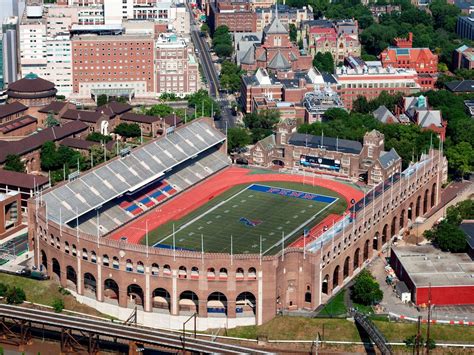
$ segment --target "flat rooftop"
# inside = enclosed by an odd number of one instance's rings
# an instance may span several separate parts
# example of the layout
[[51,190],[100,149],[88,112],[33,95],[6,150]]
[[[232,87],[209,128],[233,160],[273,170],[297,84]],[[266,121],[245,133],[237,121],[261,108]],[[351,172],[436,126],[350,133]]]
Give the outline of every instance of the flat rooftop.
[[393,247],[393,251],[416,287],[427,287],[431,284],[432,287],[450,286],[474,286],[474,261],[465,253],[455,253],[443,252],[430,245],[424,245],[422,246],[415,246]]

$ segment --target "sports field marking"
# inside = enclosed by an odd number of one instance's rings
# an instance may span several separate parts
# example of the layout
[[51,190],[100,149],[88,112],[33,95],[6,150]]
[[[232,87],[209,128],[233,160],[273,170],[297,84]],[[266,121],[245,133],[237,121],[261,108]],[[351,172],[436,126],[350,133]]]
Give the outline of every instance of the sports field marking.
[[[330,196],[302,191],[265,185],[253,184],[243,188],[239,191],[184,224],[175,229],[174,233],[177,233],[190,226],[196,222],[202,219],[207,215],[234,199],[241,194],[249,190],[257,191],[263,193],[271,194],[289,198],[295,198],[308,201],[315,201],[326,205],[322,209],[318,209],[317,213],[296,227],[291,231],[287,233],[282,232],[282,238],[278,240],[264,251],[263,252],[264,255],[282,243],[282,240],[286,241],[294,236],[294,234],[316,219],[319,215],[339,200],[339,197]],[[161,246],[166,241],[172,237],[173,233],[169,233],[152,246]],[[282,231],[283,227],[280,225],[274,229]],[[202,230],[204,226],[198,224],[197,229]],[[201,221],[208,225],[212,223],[212,221]],[[238,203],[231,207],[243,207]],[[275,232],[269,232],[268,236],[274,236]],[[229,208],[223,212],[226,213],[230,213]],[[295,220],[299,215],[293,215]],[[290,221],[286,221],[285,225],[291,223]],[[307,207],[313,207],[316,206],[312,204]],[[247,194],[245,198],[249,196]],[[244,251],[246,254],[248,251]]]
[[[335,200],[331,203],[327,205],[314,215],[308,220],[304,222],[299,226],[294,229],[294,230],[287,234],[287,237],[283,236],[283,241],[286,241],[287,239],[292,237],[294,233],[303,228],[310,223],[320,214],[335,203],[338,199],[339,198],[335,198]],[[269,251],[280,244],[282,242],[281,240],[277,242],[272,246],[264,251],[263,254],[264,255]]]
[[[204,213],[200,215],[179,227],[175,232],[175,233],[183,229],[192,224],[206,215],[210,213],[242,193],[247,190],[247,188],[243,188],[243,189],[226,199],[222,201],[215,206],[211,208]],[[153,245],[153,247],[154,247],[161,244],[166,240],[172,236],[172,234],[170,234]],[[200,230],[204,228],[201,226],[198,228]],[[237,205],[232,206],[236,208]],[[226,210],[227,212],[230,210]]]

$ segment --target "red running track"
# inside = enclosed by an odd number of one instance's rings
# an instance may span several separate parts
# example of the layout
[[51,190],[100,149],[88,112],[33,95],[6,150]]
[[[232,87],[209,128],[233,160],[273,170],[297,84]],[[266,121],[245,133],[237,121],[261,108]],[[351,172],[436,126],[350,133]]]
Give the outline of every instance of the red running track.
[[[259,174],[251,173],[251,170],[238,167],[230,167],[200,183],[188,190],[173,197],[168,201],[112,233],[111,238],[116,240],[126,235],[129,243],[138,244],[145,235],[146,231],[146,224],[148,221],[148,230],[153,230],[166,223],[173,220],[178,220],[205,204],[210,200],[236,185],[259,182],[280,181],[306,183],[315,185],[330,189],[338,193],[344,197],[349,205],[352,198],[357,201],[363,197],[363,192],[343,183],[330,179],[312,178],[303,180],[304,176],[296,175],[280,174],[276,173],[272,174]],[[327,222],[327,218],[322,222]]]

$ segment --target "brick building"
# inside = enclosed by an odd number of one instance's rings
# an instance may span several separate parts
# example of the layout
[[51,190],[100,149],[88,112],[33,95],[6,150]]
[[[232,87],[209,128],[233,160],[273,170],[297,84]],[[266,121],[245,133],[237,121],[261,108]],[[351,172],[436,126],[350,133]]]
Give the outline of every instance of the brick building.
[[19,192],[11,191],[7,193],[0,193],[0,240],[1,240],[19,231],[26,226],[22,226],[21,198]]
[[331,75],[321,74],[314,67],[307,71],[293,72],[294,71],[270,73],[265,69],[260,69],[253,75],[243,76],[240,100],[246,113],[254,112],[258,107],[263,99],[267,102],[272,102],[291,104],[301,104],[304,97],[307,92],[313,92],[314,90],[324,86],[328,83],[335,85],[336,83]]
[[95,98],[103,93],[109,96],[125,96],[130,99],[135,96],[140,97],[154,97],[155,88],[154,57],[154,40],[152,35],[127,35],[113,36],[80,35],[72,37],[73,72],[73,96],[79,98]]
[[248,1],[236,0],[231,1],[227,0],[222,1],[216,0],[209,3],[209,23],[212,33],[218,27],[224,25],[228,27],[230,32],[254,32],[257,30],[256,23],[257,17],[256,13],[252,10],[251,5]]
[[419,75],[419,83],[424,90],[434,89],[434,86],[437,79],[438,67],[438,56],[432,53],[429,48],[413,48],[413,35],[410,31],[408,38],[395,38],[395,47],[389,47],[380,54],[380,59],[384,67],[403,68],[416,70]]
[[173,93],[182,96],[196,92],[198,90],[199,70],[199,65],[190,46],[184,39],[179,37],[175,34],[160,34],[156,42],[155,70],[156,84],[156,92],[158,95],[164,93]]
[[296,45],[290,41],[288,28],[282,24],[277,13],[270,25],[265,28],[262,40],[262,43],[254,43],[243,56],[240,60],[241,68],[248,71],[253,71],[259,68],[265,68],[271,71],[287,71],[291,70],[296,71],[307,70],[312,67],[312,57],[300,51]]
[[333,21],[325,20],[315,20],[304,23],[301,36],[308,38],[308,51],[314,56],[317,52],[325,53],[330,52],[335,63],[342,63],[347,56],[361,56],[361,46],[358,35],[359,31],[357,21],[347,20],[337,20]]
[[337,83],[337,91],[347,109],[352,109],[353,102],[359,96],[363,96],[370,100],[377,98],[383,91],[393,94],[400,92],[406,95],[410,95],[420,91],[421,87],[418,75],[416,71],[412,69],[398,69],[390,67],[383,68],[380,62],[365,62],[359,58],[350,57],[345,60],[345,66],[338,68],[333,76]]
[[8,103],[18,102],[28,107],[29,109],[28,113],[33,115],[42,107],[51,103],[55,99],[57,91],[55,87],[55,84],[47,80],[41,78],[34,74],[28,74],[23,78],[8,85],[7,94],[8,97],[7,102]]
[[440,110],[434,110],[429,107],[427,98],[422,95],[415,97],[403,97],[401,101],[394,107],[393,114],[386,106],[381,106],[373,112],[374,117],[381,122],[387,124],[416,124],[423,130],[429,130],[436,133],[443,142],[446,135],[447,121],[443,120],[442,114]]
[[467,253],[457,253],[443,252],[430,245],[424,245],[422,246],[415,246],[393,247],[391,250],[390,263],[396,273],[398,278],[406,283],[411,292],[413,302],[417,305],[426,305],[430,300],[432,304],[439,306],[454,305],[465,305],[472,304],[474,289],[474,281],[472,274],[474,263]]
[[304,6],[301,8],[297,8],[282,4],[274,4],[267,8],[260,7],[255,10],[257,16],[256,21],[256,31],[259,32],[263,31],[268,25],[270,25],[278,11],[278,16],[282,24],[288,27],[291,24],[298,28],[302,25],[302,23],[314,17],[313,12],[308,7]]
[[318,173],[328,173],[332,175],[357,181],[364,181],[370,185],[378,184],[393,174],[401,171],[401,159],[397,152],[393,149],[388,152],[384,150],[384,135],[374,130],[365,134],[363,145],[359,142],[332,137],[316,136],[306,134],[294,133],[295,126],[281,124],[277,129],[276,134],[265,138],[253,145],[245,156],[250,164],[265,167],[271,167],[275,166],[308,171]]
[[454,50],[453,55],[453,65],[454,69],[464,69],[473,70],[474,68],[474,48],[464,45]]
[[44,129],[36,133],[19,140],[13,141],[4,141],[0,140],[0,167],[4,164],[8,155],[12,154],[20,156],[22,161],[25,163],[27,174],[36,171],[41,171],[40,160],[40,150],[43,144],[49,141],[58,142],[63,139],[69,137],[74,137],[85,138],[89,131],[89,126],[86,124],[78,120],[74,120],[62,125]]
[[27,208],[27,200],[34,196],[35,191],[39,191],[48,187],[49,185],[49,181],[48,177],[17,172],[0,169],[0,193],[7,193],[13,191],[19,192],[21,197],[21,207],[24,212]]

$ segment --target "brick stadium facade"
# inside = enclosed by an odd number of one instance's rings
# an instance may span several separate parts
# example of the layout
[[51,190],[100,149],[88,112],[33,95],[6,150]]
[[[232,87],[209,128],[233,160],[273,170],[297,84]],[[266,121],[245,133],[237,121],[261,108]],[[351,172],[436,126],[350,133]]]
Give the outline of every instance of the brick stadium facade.
[[[440,187],[446,177],[447,161],[438,151],[431,150],[424,160],[376,187],[376,193],[371,191],[357,205],[355,218],[331,239],[326,238],[333,228],[314,242],[308,243],[306,253],[300,248],[288,248],[282,253],[270,256],[215,254],[152,248],[85,234],[46,220],[45,207],[36,199],[29,200],[29,248],[34,251],[36,265],[45,267],[50,275],[59,279],[61,285],[75,292],[80,301],[122,319],[128,318],[133,308],[138,305],[138,320],[144,324],[181,329],[183,323],[195,310],[198,314],[198,328],[260,324],[273,318],[279,310],[313,309],[325,302],[355,275],[396,235],[410,226],[414,219],[427,213],[440,202]],[[218,307],[225,307],[226,317],[212,314],[217,301]],[[320,240],[325,240],[322,246]]]

